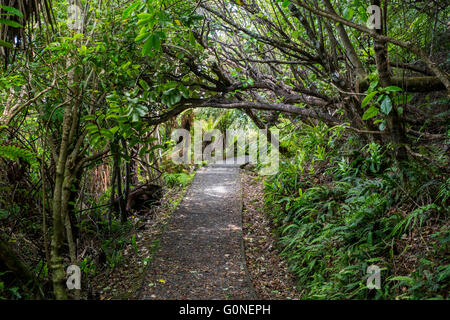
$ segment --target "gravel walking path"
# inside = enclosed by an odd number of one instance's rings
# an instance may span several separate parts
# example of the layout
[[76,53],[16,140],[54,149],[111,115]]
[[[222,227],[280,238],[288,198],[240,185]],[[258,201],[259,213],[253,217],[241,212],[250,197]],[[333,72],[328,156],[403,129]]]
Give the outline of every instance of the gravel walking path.
[[185,198],[171,218],[162,236],[160,246],[151,261],[147,275],[144,280],[140,298],[149,299],[255,299],[255,294],[247,273],[243,250],[242,229],[242,195],[238,165],[228,165],[223,164],[204,167],[198,170],[193,182]]

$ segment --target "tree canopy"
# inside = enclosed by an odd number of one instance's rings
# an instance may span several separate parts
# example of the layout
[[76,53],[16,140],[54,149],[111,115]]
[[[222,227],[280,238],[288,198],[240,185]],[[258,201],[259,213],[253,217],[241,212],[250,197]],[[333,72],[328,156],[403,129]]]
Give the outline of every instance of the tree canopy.
[[[0,53],[4,62],[0,77],[0,149],[5,183],[16,187],[3,191],[0,212],[11,214],[13,208],[38,212],[44,259],[52,278],[54,298],[67,299],[65,266],[68,260],[75,264],[79,260],[80,216],[87,205],[80,196],[89,184],[89,176],[105,164],[111,168],[106,179],[109,188],[103,203],[109,211],[109,231],[113,212],[117,211],[120,221],[126,222],[130,214],[126,207],[131,187],[139,184],[137,168],[146,168],[147,178],[157,179],[169,170],[162,163],[162,152],[171,148],[170,132],[178,126],[177,120],[187,124],[194,113],[204,120],[223,111],[230,117],[238,117],[261,129],[284,128],[286,136],[281,138],[281,151],[287,158],[310,147],[295,139],[298,128],[322,128],[327,136],[337,127],[351,143],[349,136],[357,137],[360,148],[375,143],[383,147],[397,168],[416,161],[431,166],[430,175],[441,181],[448,175],[448,140],[450,79],[448,21],[449,9],[447,1],[379,0],[361,1],[301,0],[73,0],[69,1],[1,0],[0,5]],[[219,121],[226,128],[227,120],[223,113]],[[24,267],[19,264],[12,264],[19,274]],[[14,188],[31,191],[17,195]],[[401,180],[419,179],[404,174]],[[20,207],[21,199],[26,199],[26,207]]]

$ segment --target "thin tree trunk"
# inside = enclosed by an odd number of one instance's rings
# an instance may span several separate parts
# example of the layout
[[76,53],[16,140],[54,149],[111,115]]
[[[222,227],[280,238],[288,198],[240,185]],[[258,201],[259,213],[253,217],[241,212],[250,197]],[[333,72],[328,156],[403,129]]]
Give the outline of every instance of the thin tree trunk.
[[[125,187],[124,194],[125,214],[125,220],[126,222],[126,217],[128,205],[128,196],[130,191],[131,175],[130,164],[131,159],[127,160],[125,164]],[[122,139],[122,146],[124,150],[125,155],[128,156],[128,152],[127,143],[125,139]]]
[[[395,147],[395,157],[399,160],[403,160],[407,158],[407,154],[404,145],[406,142],[406,138],[404,126],[397,113],[397,109],[394,104],[391,111],[386,118],[386,126],[389,133],[388,137]],[[391,72],[387,47],[387,41],[381,40],[378,38],[374,38],[374,47],[377,69],[379,74],[380,84],[383,87],[388,87],[391,79]],[[381,29],[376,30],[376,34],[383,35],[383,30],[387,32],[387,27],[385,24],[386,19],[382,19],[383,25]],[[381,9],[381,0],[371,0],[372,5],[378,5]],[[384,3],[383,15],[387,15],[387,3]]]
[[[360,59],[357,54],[353,46],[343,25],[341,24],[336,24],[337,29],[343,45],[346,51],[348,57],[350,61],[355,69],[358,79],[364,79],[367,75],[365,70]],[[323,0],[324,4],[328,11],[334,14],[336,14],[334,9],[329,0]]]
[[71,192],[71,187],[74,179],[71,173],[67,172],[66,168],[66,175],[64,179],[63,186],[63,190],[62,203],[63,201],[62,213],[64,224],[65,224],[66,236],[68,242],[70,259],[72,264],[76,263],[76,246],[74,240],[72,229],[72,225],[70,217],[69,203]]
[[[111,232],[111,228],[112,214],[114,210],[115,202],[115,190],[116,178],[117,172],[115,164],[115,162],[113,159],[111,178],[111,184],[110,182],[111,187],[110,200],[110,205],[108,213],[108,231]],[[112,148],[111,148],[112,150],[114,149]]]
[[122,188],[122,183],[121,166],[120,155],[118,154],[116,159],[117,171],[118,173],[116,177],[117,177],[117,190],[119,205],[119,209],[121,221],[122,223],[126,222],[127,218],[126,211],[125,206],[126,208],[126,204],[124,200],[124,196]]
[[63,123],[62,134],[62,138],[56,171],[55,185],[54,190],[52,215],[53,219],[53,231],[51,245],[51,265],[53,285],[55,298],[59,300],[67,298],[65,282],[65,272],[63,266],[62,248],[64,239],[64,230],[62,210],[63,206],[62,200],[63,198],[63,188],[65,176],[65,169],[68,153],[69,135],[72,122],[72,108],[66,106]]

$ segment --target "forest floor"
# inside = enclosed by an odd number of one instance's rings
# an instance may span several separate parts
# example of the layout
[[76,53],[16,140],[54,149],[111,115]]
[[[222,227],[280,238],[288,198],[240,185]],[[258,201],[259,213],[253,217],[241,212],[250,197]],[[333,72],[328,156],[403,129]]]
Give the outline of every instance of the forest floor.
[[98,293],[95,299],[300,299],[300,294],[295,286],[295,281],[289,272],[286,262],[280,258],[270,220],[265,214],[263,184],[262,179],[249,170],[240,170],[238,165],[226,165],[222,164],[205,167],[198,170],[192,183],[186,192],[180,189],[168,190],[161,203],[149,217],[136,217],[134,232],[136,245],[129,244],[124,251],[125,263],[96,278],[94,291]]
[[137,214],[132,217],[133,229],[128,235],[129,240],[134,237],[134,245],[130,240],[121,253],[122,260],[120,264],[112,268],[107,268],[96,274],[91,281],[92,285],[91,293],[89,299],[111,300],[112,299],[136,299],[136,294],[140,289],[143,276],[146,272],[148,263],[150,262],[154,253],[159,247],[160,238],[171,216],[174,212],[186,193],[187,187],[180,187],[169,188],[164,190],[164,195],[160,202],[160,205],[152,208],[144,215]]
[[273,232],[274,228],[271,223],[270,218],[266,216],[264,201],[264,186],[262,178],[256,174],[250,171],[242,170],[241,175],[241,183],[243,191],[243,231],[246,259],[249,273],[259,299],[277,300],[278,299],[300,299],[301,294],[296,287],[295,280],[290,272],[289,273],[287,262],[280,257],[280,252],[276,237]]

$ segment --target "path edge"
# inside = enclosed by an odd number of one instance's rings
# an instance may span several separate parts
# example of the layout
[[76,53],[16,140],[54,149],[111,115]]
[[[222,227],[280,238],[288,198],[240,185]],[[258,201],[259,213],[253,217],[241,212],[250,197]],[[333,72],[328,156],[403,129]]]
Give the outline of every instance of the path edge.
[[[151,270],[150,267],[154,265],[154,258],[158,251],[161,250],[161,247],[154,251],[149,262],[145,267],[145,270],[143,271],[143,275],[139,289],[137,292],[135,300],[145,300],[142,297],[144,291],[144,287],[148,274],[149,270]],[[196,176],[197,176],[197,170],[196,170],[194,178],[192,179],[190,183],[186,188],[185,192],[177,206],[173,211],[170,217],[164,226],[160,236],[159,239],[163,239],[162,238],[166,232],[166,229],[169,224],[173,219],[173,216],[176,214],[180,207],[185,201],[187,195],[190,191],[192,185]]]
[[240,239],[241,258],[241,262],[243,265],[245,273],[245,277],[254,300],[258,300],[259,298],[254,287],[253,281],[251,277],[247,266],[247,262],[245,250],[245,246],[243,228],[243,222],[244,224],[243,217],[243,195],[241,175],[242,171],[238,166],[238,179],[237,184],[238,182],[239,196],[239,202],[240,220],[241,224]]

